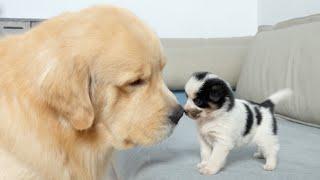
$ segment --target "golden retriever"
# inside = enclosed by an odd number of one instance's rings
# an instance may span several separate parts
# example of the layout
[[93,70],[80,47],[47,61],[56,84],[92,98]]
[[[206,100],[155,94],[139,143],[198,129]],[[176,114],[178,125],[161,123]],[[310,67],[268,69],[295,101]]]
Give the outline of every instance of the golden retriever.
[[71,179],[102,179],[111,154],[113,150],[128,148],[140,145],[151,145],[169,136],[184,111],[164,83],[162,77],[162,70],[165,65],[165,61],[160,42],[157,36],[133,14],[124,9],[108,6],[98,6],[71,13],[66,13],[44,22],[30,31],[20,35],[5,37],[0,42],[0,179],[33,179],[54,179],[58,180]]

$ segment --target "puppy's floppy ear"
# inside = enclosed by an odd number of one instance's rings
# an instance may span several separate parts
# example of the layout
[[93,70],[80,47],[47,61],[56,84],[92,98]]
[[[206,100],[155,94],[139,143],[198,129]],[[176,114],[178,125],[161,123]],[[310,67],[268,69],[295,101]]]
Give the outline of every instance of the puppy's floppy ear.
[[213,85],[210,92],[209,96],[210,100],[214,101],[212,102],[217,102],[221,100],[225,95],[225,87],[221,84],[216,84],[218,85]]
[[57,65],[51,70],[43,81],[40,88],[41,88],[42,97],[52,109],[69,121],[73,128],[77,130],[84,130],[89,128],[92,126],[94,119],[94,110],[92,104],[90,95],[91,91],[91,78],[89,68],[87,64],[79,59],[75,59],[73,60],[61,61],[57,62]]

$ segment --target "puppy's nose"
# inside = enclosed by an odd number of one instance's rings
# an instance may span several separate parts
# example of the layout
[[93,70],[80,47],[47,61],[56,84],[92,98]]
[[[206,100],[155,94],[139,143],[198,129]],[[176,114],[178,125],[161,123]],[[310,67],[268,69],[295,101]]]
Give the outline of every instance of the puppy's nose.
[[193,118],[197,118],[201,112],[200,110],[194,109],[185,109],[185,112],[189,117]]
[[174,108],[173,112],[169,115],[169,119],[175,124],[177,124],[181,117],[183,116],[184,110],[181,105],[178,105],[178,106]]

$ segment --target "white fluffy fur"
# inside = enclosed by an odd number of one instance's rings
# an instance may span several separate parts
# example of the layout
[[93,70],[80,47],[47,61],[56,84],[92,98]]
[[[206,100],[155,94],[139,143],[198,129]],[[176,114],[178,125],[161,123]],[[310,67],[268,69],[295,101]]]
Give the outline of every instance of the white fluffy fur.
[[278,104],[281,101],[289,97],[293,94],[292,90],[287,88],[288,89],[283,89],[278,91],[278,92],[275,93],[270,96],[269,96],[268,100],[269,98],[274,104]]
[[[231,110],[227,112],[227,106],[223,106],[219,109],[210,111],[211,110],[202,109],[198,107],[193,103],[193,99],[207,77],[200,81],[193,77],[187,83],[185,88],[188,98],[185,108],[188,109],[194,109],[201,110],[200,117],[196,121],[200,144],[201,161],[197,166],[200,173],[205,175],[216,174],[224,166],[226,158],[232,148],[246,144],[253,143],[257,145],[258,150],[253,156],[257,158],[265,158],[267,163],[262,167],[266,170],[272,170],[276,167],[277,161],[277,155],[279,148],[279,144],[277,135],[273,134],[272,128],[273,118],[271,112],[268,108],[260,106],[260,111],[262,116],[262,120],[260,125],[257,124],[256,113],[254,110],[254,105],[244,100],[236,99],[234,106]],[[269,99],[275,104],[292,94],[291,90],[285,89],[271,95]],[[244,104],[248,105],[253,114],[254,120],[250,131],[247,135],[243,136],[243,133],[245,129],[247,118],[247,112]]]

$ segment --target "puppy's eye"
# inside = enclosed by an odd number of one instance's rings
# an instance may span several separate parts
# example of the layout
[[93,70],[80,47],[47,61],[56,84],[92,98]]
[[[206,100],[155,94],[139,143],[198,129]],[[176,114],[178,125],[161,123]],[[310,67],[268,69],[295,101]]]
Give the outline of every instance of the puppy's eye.
[[142,85],[146,82],[144,80],[140,79],[134,81],[130,83],[129,82],[129,86],[133,86],[133,87]]
[[193,100],[195,105],[199,107],[202,107],[203,105],[203,101],[201,99],[197,98],[196,98]]

